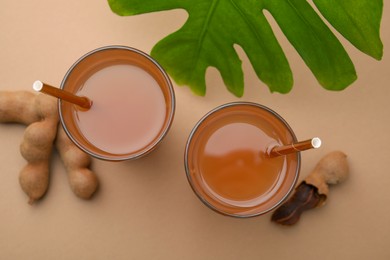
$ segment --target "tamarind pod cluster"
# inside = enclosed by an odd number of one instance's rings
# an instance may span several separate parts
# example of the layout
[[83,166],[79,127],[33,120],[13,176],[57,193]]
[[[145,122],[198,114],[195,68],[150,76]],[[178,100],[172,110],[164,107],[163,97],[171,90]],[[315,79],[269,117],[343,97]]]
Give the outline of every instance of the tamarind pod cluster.
[[[58,127],[59,116],[58,115],[57,101],[55,98],[41,94],[37,94],[27,91],[0,91],[0,123],[18,123],[27,125],[20,148],[21,154],[27,163],[20,172],[19,177],[19,182],[23,191],[28,195],[30,204],[39,199],[46,193],[49,183],[49,178],[50,160],[54,143],[56,142],[59,153],[68,173],[69,182],[73,192],[80,198],[87,199],[93,195],[98,186],[98,181],[96,175],[88,168],[90,164],[91,160],[89,156],[77,148],[68,138],[61,128]],[[57,129],[61,129],[58,132],[59,137],[57,138]]]

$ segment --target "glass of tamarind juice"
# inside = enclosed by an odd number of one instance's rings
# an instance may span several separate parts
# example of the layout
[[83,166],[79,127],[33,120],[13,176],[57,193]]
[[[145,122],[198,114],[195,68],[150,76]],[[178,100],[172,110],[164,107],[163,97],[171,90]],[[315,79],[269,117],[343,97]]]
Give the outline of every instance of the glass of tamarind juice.
[[91,100],[92,104],[88,111],[63,100],[59,100],[59,108],[60,120],[66,132],[72,141],[81,149],[96,158],[111,161],[119,161],[139,158],[154,150],[168,132],[174,116],[175,106],[175,100],[174,91],[170,79],[164,70],[153,58],[139,50],[124,46],[106,46],[89,52],[76,61],[66,74],[61,84],[61,88],[78,96],[84,96]]
[[204,204],[215,211],[224,215],[243,218],[258,216],[270,211],[280,205],[293,189],[298,178],[300,167],[300,153],[293,153],[283,156],[269,157],[269,150],[276,146],[289,144],[297,142],[294,132],[283,118],[271,109],[256,103],[246,102],[233,102],[218,107],[208,113],[195,125],[187,141],[185,152],[185,170],[190,185],[195,193]]

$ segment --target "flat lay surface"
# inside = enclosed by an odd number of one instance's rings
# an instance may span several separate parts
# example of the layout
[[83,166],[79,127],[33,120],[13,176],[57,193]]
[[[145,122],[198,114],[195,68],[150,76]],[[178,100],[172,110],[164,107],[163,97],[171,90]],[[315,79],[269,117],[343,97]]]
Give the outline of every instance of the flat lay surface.
[[[176,98],[176,112],[172,126],[159,147],[147,156],[133,161],[111,162],[93,159],[92,168],[99,180],[99,191],[89,200],[78,199],[71,191],[63,164],[57,152],[53,152],[50,170],[50,186],[43,199],[30,206],[19,184],[18,175],[25,162],[19,150],[25,127],[18,124],[0,124],[0,259],[390,259],[390,192],[390,174],[388,170],[390,139],[390,72],[390,56],[386,49],[390,43],[390,6],[385,2],[381,31],[382,40],[385,47],[383,59],[379,62],[360,52],[336,32],[355,65],[359,79],[342,92],[332,92],[323,89],[272,19],[270,23],[290,63],[294,76],[294,87],[289,94],[270,93],[267,86],[259,81],[242,49],[235,46],[243,65],[245,87],[243,96],[239,99],[227,91],[218,71],[211,67],[206,74],[207,93],[204,97],[194,95],[188,87],[180,86],[173,82]],[[253,218],[241,219],[220,215],[206,207],[195,195],[187,180],[184,164],[184,150],[190,132],[203,115],[218,106],[235,101],[247,101],[259,103],[274,110],[286,120],[300,141],[319,136],[323,145],[318,149],[302,152],[302,162],[299,182],[309,175],[319,160],[329,152],[340,150],[347,154],[351,175],[344,183],[331,186],[325,206],[304,213],[300,221],[292,227],[282,227],[270,221],[271,214]],[[180,28],[187,19],[186,11],[175,10],[122,18],[112,13],[106,1],[21,1],[1,0],[0,29],[2,34],[0,44],[0,91],[32,90],[34,80],[41,80],[58,87],[69,67],[84,54],[99,47],[110,45],[123,45],[133,47],[148,53],[159,40]]]

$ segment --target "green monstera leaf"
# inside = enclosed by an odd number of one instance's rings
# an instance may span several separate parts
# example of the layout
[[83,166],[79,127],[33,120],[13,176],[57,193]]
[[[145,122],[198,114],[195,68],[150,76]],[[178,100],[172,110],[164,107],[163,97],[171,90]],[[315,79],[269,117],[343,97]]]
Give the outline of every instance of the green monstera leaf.
[[[237,96],[243,96],[244,84],[241,61],[234,48],[235,43],[244,50],[260,80],[267,84],[271,92],[288,93],[293,85],[293,77],[288,61],[271,28],[264,13],[265,9],[271,14],[283,32],[322,86],[329,90],[342,90],[356,80],[356,72],[352,61],[340,42],[321,18],[315,9],[305,0],[114,0],[108,0],[110,7],[116,14],[124,16],[174,9],[185,9],[190,16],[180,29],[158,42],[151,51],[151,55],[161,64],[179,85],[188,85],[197,95],[206,95],[205,73],[207,68],[211,66],[218,69],[228,90]],[[379,60],[382,56],[383,47],[380,38],[380,24],[383,7],[383,0],[312,0],[324,18],[341,34],[357,48],[363,52]]]

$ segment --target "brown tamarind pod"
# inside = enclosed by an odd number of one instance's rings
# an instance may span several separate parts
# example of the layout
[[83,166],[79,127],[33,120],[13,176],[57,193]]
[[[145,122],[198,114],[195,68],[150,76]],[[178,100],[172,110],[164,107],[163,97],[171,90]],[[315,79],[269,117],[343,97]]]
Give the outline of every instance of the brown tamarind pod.
[[36,95],[34,101],[33,105],[36,116],[39,120],[30,124],[26,129],[24,133],[23,140],[20,146],[20,151],[23,158],[27,161],[27,165],[21,170],[19,177],[19,182],[23,191],[26,193],[29,198],[29,204],[33,204],[33,202],[41,198],[47,191],[49,183],[49,164],[54,140],[56,136],[58,121],[58,116],[56,108],[56,100],[44,95]]
[[91,157],[87,154],[78,148],[68,137],[62,127],[59,127],[58,130],[56,142],[56,147],[58,151],[66,169],[68,175],[68,179],[71,189],[76,196],[83,199],[87,199],[91,198],[96,191],[98,187],[98,179],[95,173],[89,169],[91,162]]
[[321,200],[321,195],[318,195],[317,188],[304,182],[302,182],[296,189],[294,195],[289,199],[272,214],[271,220],[279,224],[286,225],[292,225],[299,221],[302,213],[307,210],[317,207]]
[[328,197],[329,189],[329,185],[333,185],[342,182],[347,179],[349,172],[349,168],[346,154],[340,151],[333,151],[322,158],[317,164],[313,171],[306,177],[304,181],[299,184],[292,197],[275,210],[271,218],[272,221],[284,225],[292,225],[298,222],[302,213],[307,210],[314,208],[323,206]]
[[23,191],[28,195],[30,204],[39,199],[46,193],[49,183],[49,163],[51,152],[57,129],[58,119],[56,104],[56,100],[44,95],[38,95],[28,91],[0,91],[0,123],[19,123],[27,125],[20,148],[21,155],[28,162],[21,171],[19,177],[19,182]]

